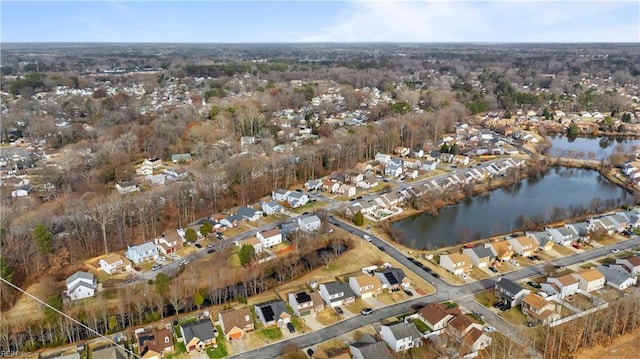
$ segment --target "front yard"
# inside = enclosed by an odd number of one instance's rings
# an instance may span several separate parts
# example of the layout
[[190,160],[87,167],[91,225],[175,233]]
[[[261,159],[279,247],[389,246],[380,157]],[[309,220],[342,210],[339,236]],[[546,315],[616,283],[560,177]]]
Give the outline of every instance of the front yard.
[[223,332],[222,328],[219,326],[217,326],[218,337],[217,338],[217,348],[210,347],[206,349],[206,353],[209,358],[214,359],[221,358],[225,358],[228,354],[226,339]]
[[525,326],[527,322],[527,317],[521,312],[521,308],[522,307],[518,306],[509,309],[501,313],[500,312],[500,316],[511,323],[515,325],[518,325]]
[[494,303],[498,301],[498,299],[495,294],[493,289],[488,289],[474,294],[474,298],[477,302],[486,307],[491,307]]

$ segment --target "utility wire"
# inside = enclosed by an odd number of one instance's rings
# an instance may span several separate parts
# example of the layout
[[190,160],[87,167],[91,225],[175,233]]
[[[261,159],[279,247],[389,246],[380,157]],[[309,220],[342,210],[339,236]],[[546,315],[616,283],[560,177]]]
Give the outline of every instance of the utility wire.
[[[10,286],[22,293],[28,296],[34,300],[50,309],[68,319],[84,328],[90,332],[98,336],[115,345],[119,346],[119,343],[108,337],[107,337],[96,331],[72,317],[52,306],[26,291],[3,278],[0,276],[0,280]],[[142,359],[141,356],[136,354],[131,350],[121,347],[128,353],[138,359]]]

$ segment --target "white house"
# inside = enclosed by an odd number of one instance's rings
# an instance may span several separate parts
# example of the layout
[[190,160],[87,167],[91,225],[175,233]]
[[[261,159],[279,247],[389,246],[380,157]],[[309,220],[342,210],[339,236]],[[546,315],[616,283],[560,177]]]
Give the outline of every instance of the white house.
[[392,351],[396,352],[400,352],[408,350],[414,347],[418,347],[422,345],[422,339],[421,335],[414,323],[395,322],[393,323],[381,325],[380,333],[382,340],[385,341]]
[[120,272],[124,272],[131,269],[131,262],[127,259],[118,254],[113,253],[108,255],[107,255],[99,260],[99,264],[101,269],[106,273],[112,275]]
[[129,246],[126,253],[126,257],[132,261],[133,263],[138,264],[144,261],[149,261],[157,259],[159,255],[159,252],[157,247],[152,240],[136,246]]
[[635,277],[640,275],[640,256],[631,256],[624,258],[620,259],[616,259],[616,264],[619,264],[623,266],[628,272],[631,276]]
[[454,274],[460,274],[467,273],[471,270],[472,266],[472,262],[470,258],[466,254],[462,253],[453,253],[446,255],[441,255],[439,264],[448,271]]
[[403,170],[402,165],[402,160],[398,159],[393,159],[391,160],[386,162],[384,171],[385,175],[390,176],[397,177],[401,175]]
[[548,277],[547,282],[541,284],[543,291],[552,295],[557,295],[561,299],[569,296],[574,294],[578,291],[579,287],[579,281],[570,274],[568,274],[558,277]]
[[347,197],[352,197],[356,195],[356,187],[349,185],[343,184],[338,188],[337,193]]
[[571,245],[571,243],[579,238],[578,235],[569,228],[565,227],[559,228],[552,228],[546,229],[546,231],[555,243],[560,245],[565,246]]
[[324,283],[319,286],[321,296],[325,303],[333,307],[343,305],[347,305],[355,301],[355,296],[348,283],[341,283],[334,281],[335,282]]
[[637,277],[631,277],[627,271],[623,269],[615,269],[615,265],[611,265],[607,266],[603,265],[599,265],[596,269],[605,276],[606,284],[619,290],[624,290],[637,283]]
[[385,164],[387,161],[391,160],[391,156],[387,154],[379,153],[378,152],[375,156],[375,161],[377,161],[381,163],[381,164]]
[[272,247],[273,246],[282,243],[282,235],[281,231],[277,228],[263,231],[256,233],[256,236],[261,243],[264,248]]
[[321,221],[319,217],[315,215],[308,215],[310,216],[302,217],[298,217],[297,220],[298,225],[300,229],[301,230],[305,232],[313,232],[318,230],[321,226]]
[[533,238],[525,236],[521,236],[509,239],[509,243],[510,243],[515,253],[522,256],[527,257],[533,255],[538,248],[538,242]]
[[132,182],[126,181],[128,182],[116,183],[115,187],[117,191],[121,194],[133,193],[134,192],[140,191],[140,189],[138,185]]
[[595,269],[585,269],[571,274],[577,279],[579,283],[578,287],[582,290],[587,292],[591,292],[603,288],[605,284],[605,278],[602,273]]
[[270,201],[266,202],[261,202],[261,211],[267,215],[272,215],[285,212],[284,211],[284,207],[283,207],[275,201]]
[[66,295],[72,300],[77,300],[86,298],[94,296],[97,285],[97,281],[93,274],[87,272],[79,271],[66,279]]

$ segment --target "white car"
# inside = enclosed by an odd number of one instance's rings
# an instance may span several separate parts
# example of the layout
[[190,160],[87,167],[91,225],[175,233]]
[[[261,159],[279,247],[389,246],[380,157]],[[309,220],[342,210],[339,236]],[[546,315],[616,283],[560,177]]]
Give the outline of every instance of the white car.
[[180,262],[180,266],[184,266],[188,264],[190,262],[187,260],[183,260]]
[[363,234],[363,238],[369,242],[371,242],[371,238],[370,236],[365,234],[364,236]]
[[619,251],[621,250],[617,249],[613,248],[615,249],[611,249],[611,253],[616,253],[621,252]]
[[520,266],[518,262],[516,260],[512,259],[511,261],[510,259],[510,263],[514,265],[515,266]]
[[488,326],[483,328],[484,332],[489,333],[496,331],[496,328],[492,326]]

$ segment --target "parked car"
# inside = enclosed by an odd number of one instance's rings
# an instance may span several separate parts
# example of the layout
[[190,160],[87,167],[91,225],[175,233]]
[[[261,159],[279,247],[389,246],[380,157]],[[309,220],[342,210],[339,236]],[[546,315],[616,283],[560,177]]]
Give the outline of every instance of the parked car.
[[488,326],[484,328],[483,327],[484,332],[489,333],[496,331],[496,328],[492,326]]
[[290,333],[295,333],[295,328],[292,323],[287,323],[287,327]]
[[621,251],[619,249],[613,248],[615,249],[611,249],[611,253],[615,253],[613,254],[618,253]]
[[498,308],[502,306],[503,304],[504,306],[504,302],[500,301],[499,301],[493,304],[494,309],[495,308]]
[[362,315],[368,315],[372,313],[373,309],[371,308],[364,308],[361,312]]
[[541,285],[539,283],[531,281],[528,281],[527,284],[528,285],[534,288],[539,289],[541,288]]
[[363,238],[364,239],[368,241],[369,242],[371,242],[371,237],[368,235],[366,234],[362,236]]
[[535,260],[539,261],[543,259],[539,256],[537,255],[533,255],[535,256],[532,256],[534,260]]
[[134,270],[138,272],[141,272],[142,270],[142,268],[138,266],[133,267]]
[[339,307],[335,307],[335,310],[338,314],[343,315],[344,313],[341,307],[337,306]]
[[403,290],[405,294],[406,294],[410,297],[414,296],[414,294],[410,291],[411,290],[405,289]]
[[380,246],[378,246],[378,249],[381,251],[385,251],[384,247]]
[[194,246],[199,249],[203,248],[201,247],[203,246],[199,243],[195,243]]
[[489,269],[491,271],[495,273],[499,272],[498,271],[494,266],[490,266]]
[[155,271],[161,268],[162,266],[158,264],[157,264],[152,267],[152,271]]
[[309,357],[312,357],[314,353],[314,352],[310,347],[306,352]]
[[434,272],[429,273],[434,277],[436,278],[440,278],[439,274]]
[[180,266],[184,266],[188,264],[190,262],[187,260],[183,260],[180,262]]
[[572,242],[572,247],[576,248],[577,249],[581,249],[581,245],[579,243],[575,242],[573,244]]

